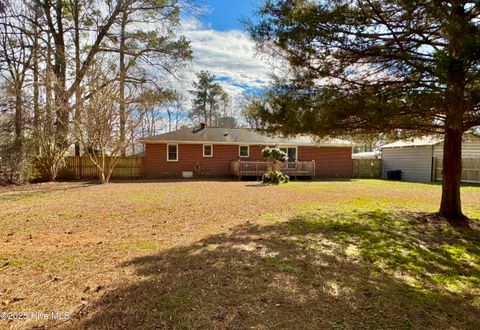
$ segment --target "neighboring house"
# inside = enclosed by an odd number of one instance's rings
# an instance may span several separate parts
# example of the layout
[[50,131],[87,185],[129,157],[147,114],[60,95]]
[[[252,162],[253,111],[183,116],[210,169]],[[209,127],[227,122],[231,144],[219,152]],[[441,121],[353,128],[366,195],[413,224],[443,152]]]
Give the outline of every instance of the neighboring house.
[[[416,182],[430,182],[439,178],[441,173],[438,170],[441,166],[443,158],[443,139],[428,137],[423,138],[419,138],[409,141],[399,141],[382,146],[382,178],[387,178],[387,171],[398,170],[402,170],[402,180]],[[463,139],[462,150],[462,159],[480,159],[480,137],[469,134],[466,134]],[[464,181],[470,181],[465,179]]]
[[[181,177],[183,172],[194,172],[196,176],[209,177],[232,177],[232,162],[241,162],[251,166],[251,161],[263,161],[262,150],[267,146],[280,148],[288,154],[289,162],[314,161],[314,177],[352,177],[352,146],[350,142],[336,139],[322,142],[316,142],[310,137],[286,138],[278,138],[262,134],[252,129],[202,127],[197,129],[185,128],[172,132],[146,138],[140,141],[145,144],[144,175],[148,178],[171,177]],[[288,165],[295,168],[295,163]]]

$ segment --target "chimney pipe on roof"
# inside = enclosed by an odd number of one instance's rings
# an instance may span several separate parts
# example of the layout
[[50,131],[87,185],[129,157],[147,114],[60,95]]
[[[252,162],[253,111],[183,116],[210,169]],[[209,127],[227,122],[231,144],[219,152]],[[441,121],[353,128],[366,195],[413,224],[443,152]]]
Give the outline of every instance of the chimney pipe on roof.
[[200,123],[200,127],[199,128],[195,128],[194,126],[193,133],[196,133],[204,129],[205,129],[206,125],[205,123]]

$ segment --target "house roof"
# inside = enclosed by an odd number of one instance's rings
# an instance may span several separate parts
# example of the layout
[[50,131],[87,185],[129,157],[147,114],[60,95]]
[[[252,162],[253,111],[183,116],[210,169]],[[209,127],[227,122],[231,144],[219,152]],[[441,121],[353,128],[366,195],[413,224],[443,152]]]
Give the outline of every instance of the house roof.
[[437,137],[426,136],[426,137],[417,138],[409,140],[404,140],[398,141],[382,146],[381,149],[392,148],[412,147],[427,146],[432,146],[443,142],[443,139],[441,139]]
[[193,144],[204,143],[227,144],[271,145],[282,145],[325,146],[350,146],[353,144],[349,141],[338,139],[330,139],[318,140],[311,136],[299,136],[288,138],[263,134],[256,130],[243,128],[230,128],[208,127],[196,130],[188,127],[184,127],[176,131],[162,134],[145,138],[140,140],[141,143],[149,144],[162,143],[178,143]]

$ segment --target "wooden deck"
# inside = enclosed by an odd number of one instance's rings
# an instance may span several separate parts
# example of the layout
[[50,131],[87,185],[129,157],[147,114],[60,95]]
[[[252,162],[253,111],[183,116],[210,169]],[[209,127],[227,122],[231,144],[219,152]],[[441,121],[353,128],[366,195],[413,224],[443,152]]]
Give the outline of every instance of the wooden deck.
[[[238,178],[245,177],[261,177],[267,171],[268,167],[268,162],[258,161],[231,161],[231,171],[234,176]],[[315,161],[298,161],[296,162],[291,162],[279,163],[276,169],[292,177],[315,177]]]

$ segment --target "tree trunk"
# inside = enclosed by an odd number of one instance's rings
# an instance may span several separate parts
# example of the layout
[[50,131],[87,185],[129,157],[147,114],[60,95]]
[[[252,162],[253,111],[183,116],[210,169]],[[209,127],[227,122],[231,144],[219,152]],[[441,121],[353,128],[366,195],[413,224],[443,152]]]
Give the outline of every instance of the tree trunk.
[[45,89],[45,99],[46,103],[45,108],[45,125],[44,129],[47,136],[53,133],[53,107],[54,109],[52,93],[53,92],[52,83],[52,64],[51,66],[52,60],[51,47],[50,40],[50,36],[47,40],[47,47],[46,70],[44,83]]
[[[203,105],[204,119],[204,124],[207,125],[208,125],[208,120],[207,105],[206,100]],[[201,120],[199,124],[202,124]]]
[[109,182],[106,179],[106,177],[104,171],[102,171],[104,170],[100,171],[100,183],[102,184],[106,184]]
[[[79,77],[81,64],[80,51],[80,30],[79,19],[80,5],[79,0],[75,0],[73,3],[73,8],[74,32],[75,54],[75,75]],[[80,87],[78,84],[75,89],[75,110],[74,117],[75,121],[74,125],[78,126],[79,122],[81,113],[81,92]],[[75,142],[75,156],[80,156],[80,141],[77,139]],[[78,128],[77,126],[77,132]]]
[[172,115],[170,110],[167,110],[168,122],[168,132],[172,132]]
[[120,134],[121,152],[121,156],[126,156],[126,115],[125,92],[126,69],[125,60],[126,24],[127,24],[127,14],[126,9],[123,13],[121,21],[120,41],[119,56],[119,71],[119,106],[120,128],[119,126]]
[[107,169],[107,173],[105,177],[105,180],[104,184],[108,184],[109,183],[113,173],[113,171],[116,165],[116,159],[112,159],[112,156],[109,157],[108,165],[106,169]]
[[39,103],[39,68],[38,64],[40,60],[39,51],[39,35],[38,28],[39,10],[36,5],[34,8],[35,12],[33,27],[33,34],[34,42],[32,51],[33,53],[32,59],[33,63],[32,71],[33,75],[33,110],[34,114],[33,123],[33,132],[35,148],[35,153],[39,155],[40,149],[38,143],[38,133],[40,129],[40,119],[41,119]]
[[50,159],[48,163],[48,170],[47,170],[49,178],[49,181],[54,182],[56,182],[56,180],[58,173],[58,164],[54,159]]
[[444,217],[451,223],[457,224],[465,222],[467,219],[463,214],[461,208],[460,185],[462,166],[462,150],[463,120],[465,109],[466,64],[464,60],[464,45],[462,41],[465,32],[464,25],[457,23],[465,21],[465,15],[464,6],[457,2],[452,7],[453,19],[449,22],[448,37],[448,58],[446,76],[446,98],[447,112],[445,122],[442,185],[442,196],[439,214]]
[[439,214],[449,220],[449,222],[456,223],[464,222],[466,219],[462,212],[461,206],[460,189],[460,183],[462,168],[462,138],[463,132],[459,129],[447,129],[445,134],[444,143],[442,186],[442,196]]
[[[56,0],[55,13],[56,33],[52,34],[55,46],[54,55],[54,62],[53,71],[55,76],[54,89],[55,97],[56,129],[56,142],[59,147],[68,148],[68,132],[69,110],[68,97],[66,91],[66,69],[67,67],[64,37],[63,16],[63,4],[62,0]],[[47,6],[46,10],[50,11],[50,7]]]
[[16,80],[15,85],[15,142],[15,146],[18,157],[19,155],[19,160],[23,160],[23,148],[24,144],[23,127],[23,115],[22,92],[22,86]]

